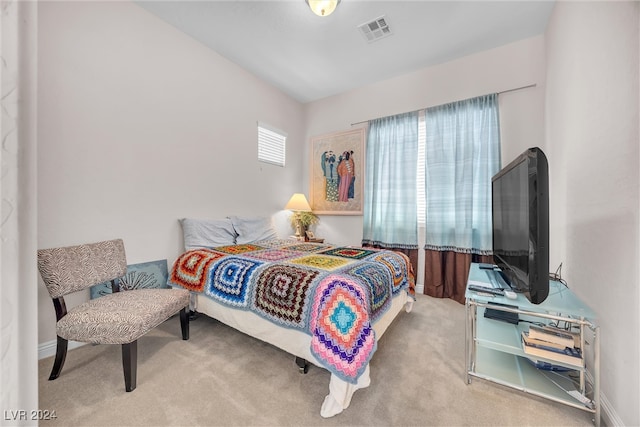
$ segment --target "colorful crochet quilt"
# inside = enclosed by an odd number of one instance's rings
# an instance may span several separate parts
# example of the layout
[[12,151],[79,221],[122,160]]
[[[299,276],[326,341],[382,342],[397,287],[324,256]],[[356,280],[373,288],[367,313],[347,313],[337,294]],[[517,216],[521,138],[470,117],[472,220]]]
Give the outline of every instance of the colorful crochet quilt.
[[405,255],[388,250],[351,247],[336,247],[326,244],[301,242],[289,240],[271,240],[238,245],[188,251],[178,257],[170,272],[169,283],[203,294],[222,304],[238,309],[251,311],[279,326],[300,330],[311,336],[311,353],[331,372],[347,382],[356,383],[377,348],[376,339],[372,324],[389,309],[394,294],[405,288],[412,297],[415,293],[414,277],[409,260]]

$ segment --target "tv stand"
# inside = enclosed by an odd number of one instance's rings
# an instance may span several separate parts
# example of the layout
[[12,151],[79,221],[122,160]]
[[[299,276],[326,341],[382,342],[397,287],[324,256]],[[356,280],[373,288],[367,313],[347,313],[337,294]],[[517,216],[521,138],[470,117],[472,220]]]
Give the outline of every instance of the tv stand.
[[[465,338],[466,381],[470,385],[472,377],[477,377],[593,413],[595,426],[600,427],[600,410],[599,327],[593,323],[596,317],[594,312],[584,304],[564,285],[555,281],[550,281],[549,295],[543,303],[536,305],[530,303],[523,294],[518,294],[515,301],[502,296],[475,292],[466,287],[466,319]],[[531,323],[570,325],[579,334],[584,366],[577,366],[538,357],[537,364],[522,350],[521,333],[528,330]],[[516,324],[484,317],[485,308],[518,314],[520,321]],[[469,282],[481,282],[491,287],[486,270],[473,262],[469,274]]]

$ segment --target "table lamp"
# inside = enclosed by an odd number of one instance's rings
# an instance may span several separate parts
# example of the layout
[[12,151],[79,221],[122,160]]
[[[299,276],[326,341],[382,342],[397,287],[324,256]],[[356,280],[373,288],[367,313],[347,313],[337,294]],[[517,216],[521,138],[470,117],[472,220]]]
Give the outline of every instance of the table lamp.
[[297,239],[302,237],[302,229],[300,221],[300,212],[312,210],[304,194],[300,193],[295,193],[289,200],[284,208],[294,212],[295,217],[296,221],[296,231],[295,235]]

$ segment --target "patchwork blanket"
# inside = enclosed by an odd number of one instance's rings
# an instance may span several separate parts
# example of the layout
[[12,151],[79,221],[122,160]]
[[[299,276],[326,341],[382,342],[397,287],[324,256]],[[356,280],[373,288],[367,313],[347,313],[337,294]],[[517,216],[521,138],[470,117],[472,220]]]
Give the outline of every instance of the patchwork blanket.
[[393,295],[406,288],[412,298],[415,294],[415,283],[409,260],[405,255],[387,250],[352,247],[335,247],[327,244],[281,240],[267,240],[253,243],[193,250],[184,253],[175,262],[170,273],[169,284],[180,286],[195,292],[202,293],[220,303],[238,309],[249,310],[278,325],[299,330],[311,335],[311,352],[325,368],[345,381],[355,383],[376,350],[376,337],[371,325],[389,308]]

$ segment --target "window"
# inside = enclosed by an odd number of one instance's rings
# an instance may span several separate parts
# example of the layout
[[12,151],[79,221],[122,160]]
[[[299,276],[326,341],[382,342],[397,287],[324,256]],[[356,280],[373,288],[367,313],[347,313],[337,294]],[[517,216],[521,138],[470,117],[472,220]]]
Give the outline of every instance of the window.
[[425,168],[426,136],[425,111],[421,110],[419,113],[418,132],[418,147],[417,178],[418,176],[417,185],[417,205],[418,209],[417,218],[419,227],[424,227],[426,223],[426,202],[425,173]]
[[268,125],[264,123],[258,122],[258,160],[262,162],[268,163],[284,167],[285,165],[286,142],[287,134],[284,132]]
[[492,94],[412,112],[369,121],[367,153],[363,242],[379,244],[413,244],[412,240],[421,241],[420,234],[426,229],[426,246],[438,250],[449,250],[453,248],[461,252],[483,254],[491,251],[491,178],[499,168],[499,136],[497,95]]
[[491,195],[491,178],[499,170],[500,146],[497,94],[482,96],[426,109],[425,172],[426,202],[426,249],[490,255],[492,248]]

